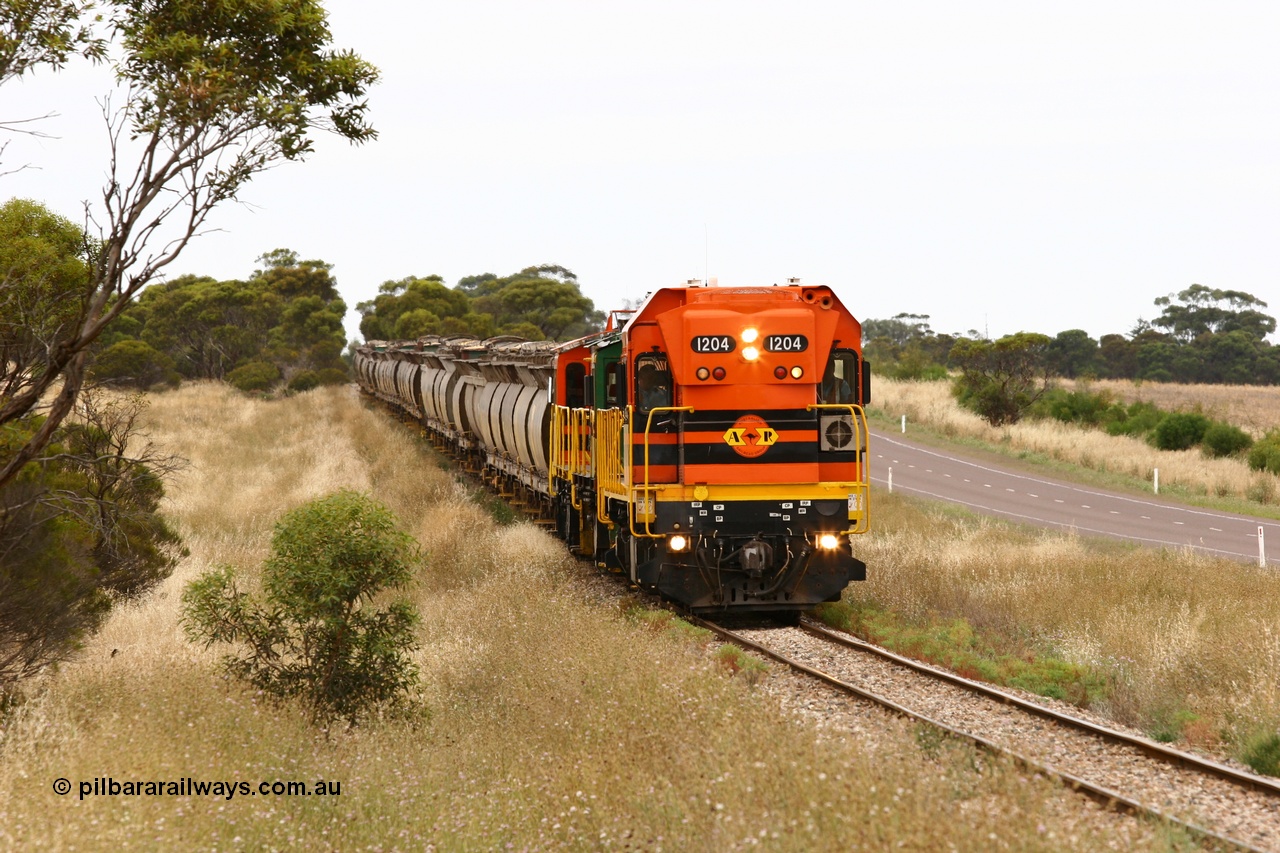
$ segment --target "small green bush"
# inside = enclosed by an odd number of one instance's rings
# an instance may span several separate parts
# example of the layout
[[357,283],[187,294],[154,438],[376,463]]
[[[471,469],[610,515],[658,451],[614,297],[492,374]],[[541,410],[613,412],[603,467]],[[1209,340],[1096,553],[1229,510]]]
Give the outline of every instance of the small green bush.
[[1126,407],[1121,404],[1116,404],[1108,410],[1106,430],[1109,434],[1115,436],[1124,435],[1138,437],[1146,435],[1153,430],[1166,414],[1150,402],[1137,401]]
[[1250,436],[1242,430],[1232,425],[1216,421],[1211,423],[1205,432],[1202,441],[1205,454],[1214,458],[1220,458],[1234,455],[1249,448],[1253,442]]
[[1280,776],[1280,733],[1270,732],[1263,732],[1248,739],[1241,745],[1240,754],[1240,759],[1260,775],[1273,776]]
[[303,370],[295,374],[289,382],[287,387],[290,392],[298,393],[307,391],[319,386],[321,382],[320,376],[317,372],[309,370]]
[[1210,425],[1209,418],[1197,412],[1175,412],[1167,415],[1157,424],[1151,438],[1152,444],[1159,449],[1168,451],[1185,450],[1200,443]]
[[182,595],[184,628],[192,641],[240,644],[244,653],[223,658],[228,672],[279,698],[301,697],[311,708],[313,723],[342,718],[353,724],[375,706],[398,704],[417,681],[417,671],[407,654],[417,646],[412,632],[420,617],[408,602],[393,602],[384,609],[373,608],[372,600],[383,591],[406,585],[419,550],[413,539],[398,529],[394,515],[382,505],[359,493],[343,491],[292,510],[277,524],[272,541],[272,551],[263,568],[265,603],[237,587],[234,568],[221,566],[190,583]]
[[1069,392],[1060,388],[1049,389],[1033,409],[1033,414],[1058,420],[1065,423],[1073,423],[1091,426],[1098,426],[1112,417],[1113,397],[1109,392],[1092,393],[1087,391]]
[[280,379],[280,371],[273,363],[262,361],[253,361],[236,368],[226,375],[226,381],[234,387],[243,392],[248,393],[267,391]]
[[1253,470],[1266,471],[1280,476],[1280,430],[1271,430],[1263,438],[1254,444],[1248,456],[1248,463]]
[[345,384],[351,381],[350,375],[346,370],[330,367],[321,369],[318,373],[319,383],[322,385]]

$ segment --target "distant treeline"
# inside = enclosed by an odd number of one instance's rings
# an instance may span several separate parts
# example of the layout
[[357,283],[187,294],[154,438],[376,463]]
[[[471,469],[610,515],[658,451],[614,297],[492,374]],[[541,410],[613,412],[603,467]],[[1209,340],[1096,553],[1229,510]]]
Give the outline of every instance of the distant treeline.
[[[1162,313],[1152,321],[1139,320],[1128,334],[1112,333],[1095,339],[1079,328],[1060,332],[1056,336],[1030,335],[1043,341],[1029,353],[1047,375],[1068,378],[1103,378],[1192,383],[1280,385],[1280,346],[1271,345],[1265,337],[1276,330],[1276,319],[1262,312],[1268,305],[1251,294],[1193,284],[1181,292],[1154,299]],[[928,315],[903,313],[889,319],[863,321],[864,349],[875,370],[883,375],[904,379],[941,378],[950,370],[961,369],[971,341],[982,337],[973,331],[965,335],[936,334],[929,326]]]
[[[300,260],[294,252],[280,248],[258,259],[262,266],[243,281],[218,281],[210,277],[184,276],[147,288],[100,340],[92,372],[96,379],[143,389],[190,379],[224,380],[247,392],[284,388],[293,392],[348,380],[343,319],[348,307],[339,295],[329,264],[319,260]],[[601,326],[604,317],[581,292],[574,274],[561,266],[543,265],[503,277],[488,273],[464,278],[452,289],[439,276],[411,277],[382,284],[375,299],[358,304],[361,332],[367,340],[412,339],[429,334],[456,334],[484,338],[503,333],[534,340],[575,338]]]

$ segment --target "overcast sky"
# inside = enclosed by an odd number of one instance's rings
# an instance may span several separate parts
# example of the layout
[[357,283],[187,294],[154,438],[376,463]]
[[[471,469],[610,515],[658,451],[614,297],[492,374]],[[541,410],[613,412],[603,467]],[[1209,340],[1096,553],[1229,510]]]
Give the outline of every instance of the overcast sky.
[[[937,332],[1129,332],[1137,319],[1157,316],[1152,300],[1195,284],[1251,292],[1280,314],[1280,3],[1270,2],[743,2],[395,2],[327,0],[336,46],[353,48],[383,71],[369,102],[380,139],[359,149],[326,137],[304,164],[286,164],[254,180],[237,205],[215,212],[211,226],[170,271],[247,278],[262,253],[278,247],[330,262],[348,304],[372,298],[385,280],[438,273],[451,285],[462,276],[552,262],[570,268],[601,310],[686,279],[716,277],[721,285],[765,285],[791,277],[832,286],[861,319],[923,312]],[[99,199],[106,168],[106,136],[97,97],[109,89],[109,74],[81,64],[0,88],[0,119],[58,112],[40,126],[55,139],[11,138],[3,166],[33,166],[0,179],[0,197],[29,196],[78,221],[84,200]]]

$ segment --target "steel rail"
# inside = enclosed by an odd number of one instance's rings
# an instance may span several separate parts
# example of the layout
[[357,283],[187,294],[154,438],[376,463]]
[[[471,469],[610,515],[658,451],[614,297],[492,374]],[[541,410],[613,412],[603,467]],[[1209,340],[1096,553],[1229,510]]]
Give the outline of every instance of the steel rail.
[[852,649],[876,656],[896,664],[1064,725],[1082,730],[1114,742],[1134,747],[1158,759],[1217,777],[1252,790],[1280,797],[1280,782],[1268,779],[1140,737],[1107,727],[1014,695],[988,684],[971,680],[958,675],[900,655],[848,635],[837,632],[803,618],[799,627],[812,634]]
[[[683,617],[734,644],[779,662],[839,690],[880,706],[900,715],[935,728],[959,739],[972,743],[993,754],[1006,756],[1024,768],[1058,780],[1066,787],[1085,794],[1109,808],[1137,815],[1149,815],[1178,826],[1199,838],[1251,853],[1267,853],[1262,849],[1196,824],[1188,822],[1109,789],[1021,754],[981,736],[961,730],[793,659],[721,626],[690,613]],[[938,671],[925,667],[922,672],[932,677]]]

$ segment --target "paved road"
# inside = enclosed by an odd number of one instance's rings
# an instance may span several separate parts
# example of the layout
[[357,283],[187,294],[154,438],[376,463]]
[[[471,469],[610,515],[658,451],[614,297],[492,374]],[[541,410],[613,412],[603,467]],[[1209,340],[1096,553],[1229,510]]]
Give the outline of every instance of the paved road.
[[1154,547],[1188,547],[1201,552],[1257,563],[1259,556],[1259,532],[1261,528],[1268,566],[1280,566],[1280,522],[1180,505],[1155,497],[1143,498],[1109,492],[1037,475],[1022,474],[917,444],[899,433],[871,429],[872,482],[887,487],[892,470],[892,488],[896,492],[961,504],[975,511],[1035,525],[1123,539]]

